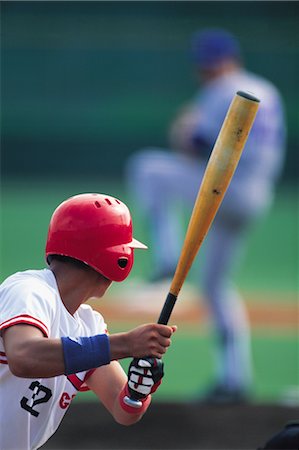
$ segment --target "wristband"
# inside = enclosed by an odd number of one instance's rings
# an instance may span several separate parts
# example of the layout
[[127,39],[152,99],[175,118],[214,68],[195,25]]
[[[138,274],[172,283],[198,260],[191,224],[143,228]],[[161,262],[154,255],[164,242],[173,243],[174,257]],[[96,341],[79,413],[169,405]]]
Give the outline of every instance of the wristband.
[[122,390],[119,396],[119,401],[122,409],[126,412],[130,414],[144,414],[145,412],[148,408],[151,402],[151,395],[148,395],[147,397],[140,399],[142,405],[138,408],[131,406],[124,402],[124,397],[129,396],[130,396],[129,390],[128,389],[128,385],[126,384]]
[[76,337],[78,338],[64,337],[61,338],[62,344],[65,367],[65,375],[73,374],[95,368],[100,366],[110,364],[110,344],[108,336],[105,334],[100,334],[89,337]]

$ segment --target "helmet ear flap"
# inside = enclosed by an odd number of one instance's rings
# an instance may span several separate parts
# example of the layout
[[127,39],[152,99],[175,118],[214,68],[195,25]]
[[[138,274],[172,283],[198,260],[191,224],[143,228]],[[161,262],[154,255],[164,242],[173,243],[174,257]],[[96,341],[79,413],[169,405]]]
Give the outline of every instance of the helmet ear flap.
[[128,262],[128,258],[126,257],[121,257],[119,258],[118,259],[118,264],[121,269],[123,269],[127,266]]
[[92,260],[90,265],[97,268],[97,270],[103,274],[107,278],[113,281],[123,281],[129,274],[132,268],[134,260],[134,249],[129,247],[124,247],[122,244],[121,246],[117,246],[106,249],[95,257],[96,258],[93,262]]

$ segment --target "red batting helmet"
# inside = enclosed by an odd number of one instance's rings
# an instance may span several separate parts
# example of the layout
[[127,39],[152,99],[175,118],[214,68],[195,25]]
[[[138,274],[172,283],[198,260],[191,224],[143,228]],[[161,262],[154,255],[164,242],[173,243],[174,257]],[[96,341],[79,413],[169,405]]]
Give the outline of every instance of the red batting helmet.
[[104,194],[88,193],[74,196],[61,203],[54,212],[50,222],[46,246],[46,257],[56,254],[74,258],[85,263],[112,281],[123,281],[129,274],[132,268],[134,259],[133,248],[148,248],[143,244],[132,237],[132,220],[129,210],[126,205],[116,198]]

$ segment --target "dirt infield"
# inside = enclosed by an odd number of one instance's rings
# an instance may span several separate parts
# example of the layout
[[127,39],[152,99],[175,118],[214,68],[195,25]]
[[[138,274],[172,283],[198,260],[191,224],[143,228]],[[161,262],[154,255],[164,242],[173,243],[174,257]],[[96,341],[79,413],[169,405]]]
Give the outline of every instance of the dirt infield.
[[247,405],[230,407],[226,406],[203,406],[178,403],[155,403],[139,423],[131,427],[123,427],[115,423],[103,406],[92,402],[72,405],[62,424],[56,433],[42,449],[49,450],[69,450],[73,449],[88,450],[94,449],[113,450],[187,450],[191,449],[206,450],[253,450],[265,444],[268,438],[281,429],[285,423],[299,417],[299,408],[270,405]]
[[[131,293],[124,293],[123,297],[113,295],[104,299],[94,299],[89,302],[93,308],[99,311],[109,323],[118,322],[134,322],[138,323],[156,320],[159,314],[163,305],[163,299],[161,294],[157,295],[157,292],[142,294],[131,291]],[[272,328],[283,331],[294,331],[298,330],[299,324],[299,305],[294,298],[295,294],[290,295],[284,294],[284,302],[271,301],[271,297],[265,301],[265,298],[255,294],[245,298],[250,323],[252,328]],[[180,297],[176,304],[172,314],[172,322],[177,324],[198,325],[206,323],[208,319],[208,313],[203,300],[197,299],[193,291],[188,292]]]

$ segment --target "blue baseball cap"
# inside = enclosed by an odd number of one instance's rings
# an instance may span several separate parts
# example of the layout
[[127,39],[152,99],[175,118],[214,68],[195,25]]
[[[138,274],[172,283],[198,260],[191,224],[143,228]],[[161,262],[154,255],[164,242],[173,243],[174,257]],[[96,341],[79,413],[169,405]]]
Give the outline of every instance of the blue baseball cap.
[[238,41],[232,34],[225,30],[219,29],[205,29],[194,34],[191,41],[191,51],[194,62],[203,68],[213,68],[223,60],[228,58],[239,59],[241,54],[240,46]]

